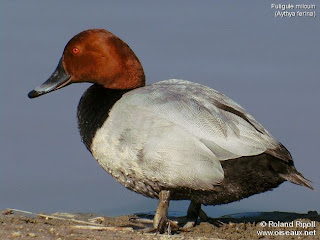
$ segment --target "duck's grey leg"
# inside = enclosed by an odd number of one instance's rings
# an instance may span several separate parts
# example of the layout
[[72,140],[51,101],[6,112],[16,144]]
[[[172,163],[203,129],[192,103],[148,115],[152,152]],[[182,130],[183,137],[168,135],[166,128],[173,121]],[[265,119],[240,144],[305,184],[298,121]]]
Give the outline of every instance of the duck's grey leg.
[[201,218],[199,219],[206,221],[208,218],[206,214],[201,208],[201,204],[197,202],[193,201],[191,201],[187,213],[186,222],[188,222],[184,225],[183,229],[188,229],[194,227],[197,223],[199,217]]
[[170,235],[171,230],[175,231],[179,229],[178,223],[174,221],[169,220],[168,217],[168,212],[170,197],[170,191],[164,190],[159,193],[159,201],[157,209],[153,220],[147,219],[143,219],[133,218],[129,220],[131,221],[146,224],[153,224],[153,228],[148,228],[141,230],[144,232],[153,232],[155,231],[160,233],[164,233],[167,226],[167,230]]
[[172,221],[168,219],[168,212],[170,197],[170,191],[164,190],[159,193],[159,201],[157,209],[153,220],[147,219],[131,219],[131,221],[146,224],[153,224],[153,228],[148,228],[141,230],[144,232],[153,232],[155,231],[160,233],[164,233],[166,228],[167,228],[168,233],[170,234],[171,230],[178,230],[179,227],[177,222]]
[[153,227],[159,231],[161,233],[163,233],[167,224],[168,220],[167,218],[168,214],[169,203],[170,199],[170,191],[164,190],[159,193],[159,201],[155,216],[154,215],[153,223]]
[[201,209],[200,210],[199,214],[200,220],[204,221],[208,221],[209,218],[207,214]]
[[186,219],[186,223],[183,228],[186,229],[194,227],[197,223],[201,207],[201,204],[197,202],[191,201],[191,202],[188,209]]

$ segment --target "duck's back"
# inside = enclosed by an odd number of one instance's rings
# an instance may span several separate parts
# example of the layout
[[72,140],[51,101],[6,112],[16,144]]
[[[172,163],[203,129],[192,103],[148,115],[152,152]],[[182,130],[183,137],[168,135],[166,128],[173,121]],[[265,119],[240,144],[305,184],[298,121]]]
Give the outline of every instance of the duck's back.
[[[209,192],[217,190],[217,186],[222,184],[226,176],[222,167],[223,161],[238,161],[242,157],[253,157],[262,154],[266,154],[273,159],[291,165],[292,159],[289,152],[264,129],[260,124],[239,105],[224,95],[210,88],[191,82],[179,80],[167,80],[144,87],[129,91],[110,90],[95,86],[89,88],[80,101],[78,112],[79,126],[81,135],[91,139],[83,139],[86,145],[101,166],[126,187],[147,196],[156,197],[161,189],[173,189],[191,191]],[[276,179],[276,186],[285,180]],[[86,104],[91,108],[85,108]],[[96,106],[95,110],[92,106]]]

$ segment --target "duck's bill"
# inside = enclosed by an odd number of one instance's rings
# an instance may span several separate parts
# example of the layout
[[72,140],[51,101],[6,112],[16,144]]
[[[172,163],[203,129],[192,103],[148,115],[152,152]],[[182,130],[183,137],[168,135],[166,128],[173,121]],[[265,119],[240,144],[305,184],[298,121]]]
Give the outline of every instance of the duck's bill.
[[29,92],[28,97],[30,98],[34,98],[45,94],[64,87],[70,84],[71,84],[71,77],[65,70],[62,63],[62,58],[61,58],[58,65],[56,69],[47,81],[46,81],[40,86]]

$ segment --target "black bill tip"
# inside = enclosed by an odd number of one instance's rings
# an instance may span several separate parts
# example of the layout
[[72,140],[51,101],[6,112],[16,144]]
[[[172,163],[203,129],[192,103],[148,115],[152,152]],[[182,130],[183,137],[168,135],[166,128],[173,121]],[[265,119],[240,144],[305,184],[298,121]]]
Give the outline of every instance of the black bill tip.
[[62,58],[61,58],[57,67],[48,80],[44,82],[41,86],[37,87],[33,90],[28,93],[28,96],[30,99],[35,98],[48,93],[59,89],[71,84],[71,80],[70,79],[71,77],[65,70],[62,63]]
[[34,90],[33,90],[29,92],[28,95],[28,96],[30,99],[35,98],[41,95],[42,94]]

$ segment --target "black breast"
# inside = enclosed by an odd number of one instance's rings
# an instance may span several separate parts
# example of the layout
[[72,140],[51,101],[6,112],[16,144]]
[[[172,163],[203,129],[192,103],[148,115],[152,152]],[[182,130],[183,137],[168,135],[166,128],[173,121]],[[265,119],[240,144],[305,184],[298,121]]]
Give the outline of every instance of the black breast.
[[90,149],[93,138],[96,132],[103,124],[108,117],[110,110],[115,103],[121,98],[123,94],[130,90],[123,90],[107,89],[99,85],[94,84],[86,90],[86,91],[82,96],[79,103],[77,112],[78,124],[79,131],[81,136],[82,140],[89,151],[91,152],[91,149]]

